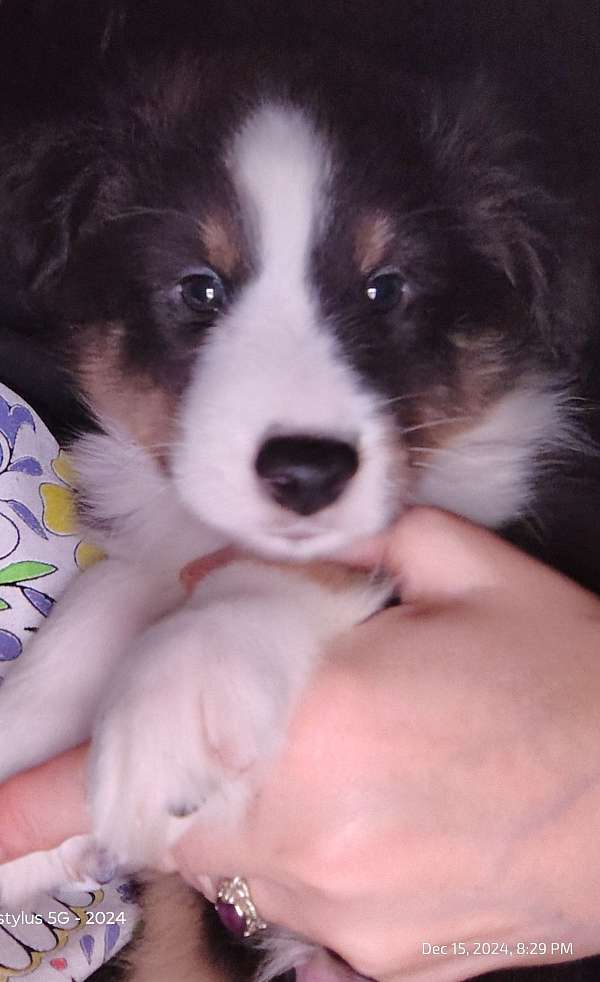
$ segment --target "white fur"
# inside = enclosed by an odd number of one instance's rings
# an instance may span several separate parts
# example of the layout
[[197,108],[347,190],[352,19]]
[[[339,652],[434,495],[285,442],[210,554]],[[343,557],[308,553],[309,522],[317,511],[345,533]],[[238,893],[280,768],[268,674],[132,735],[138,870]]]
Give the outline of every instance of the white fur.
[[548,381],[531,379],[507,394],[494,405],[480,422],[452,438],[442,447],[431,451],[430,460],[423,462],[422,476],[417,482],[414,492],[414,502],[444,508],[473,521],[495,528],[527,514],[534,492],[534,483],[544,466],[547,455],[555,456],[580,442],[567,409],[568,397],[563,389],[549,386]]
[[[179,492],[187,507],[230,537],[269,554],[303,558],[335,550],[357,536],[375,532],[391,519],[402,481],[398,447],[394,445],[391,423],[379,410],[376,398],[367,390],[344,359],[327,324],[323,322],[309,284],[310,249],[327,219],[327,183],[331,164],[325,142],[302,112],[266,104],[251,117],[233,142],[228,164],[246,216],[246,225],[255,242],[258,273],[203,345],[181,413],[182,442],[174,464]],[[312,434],[355,442],[360,456],[360,468],[339,500],[316,515],[302,518],[277,506],[266,492],[255,474],[254,463],[264,439],[275,434]]]
[[85,502],[90,514],[90,528],[85,530],[85,518],[81,524],[88,537],[112,557],[119,558],[130,565],[156,568],[163,578],[174,577],[187,562],[224,546],[229,541],[205,523],[202,517],[189,511],[174,492],[172,482],[160,469],[154,458],[132,440],[117,423],[104,417],[101,421],[103,432],[88,434],[80,439],[71,453],[80,488],[85,489]]
[[166,583],[159,570],[139,575],[135,568],[116,559],[103,562],[76,580],[65,597],[8,676],[3,687],[0,726],[0,781],[17,772],[81,742],[89,737],[99,698],[108,684],[114,681],[122,654],[150,620],[158,617],[181,600],[182,592],[175,579]]
[[[110,558],[80,577],[10,676],[3,697],[1,740],[3,777],[89,738],[96,717],[91,788],[94,841],[109,850],[124,867],[155,866],[191,820],[172,817],[169,810],[192,806],[206,822],[233,821],[283,738],[289,716],[310,671],[327,640],[373,613],[381,605],[388,587],[372,583],[338,593],[316,584],[294,569],[284,570],[248,560],[235,562],[209,575],[185,604],[174,570],[162,572],[159,554],[153,567]],[[11,908],[41,890],[73,880],[95,879],[99,859],[87,840],[43,854],[35,854],[1,868],[0,902]]]
[[327,187],[331,174],[332,164],[327,146],[310,119],[300,109],[266,102],[248,118],[235,138],[228,159],[228,166],[244,211],[249,232],[258,240],[260,263],[270,277],[282,276],[286,282],[298,285],[305,272],[310,249],[317,231],[323,228],[327,219]]
[[112,878],[116,871],[112,856],[100,848],[90,834],[71,837],[55,849],[43,852],[36,852],[4,865],[0,869],[0,903],[5,908],[17,909],[21,905],[44,893],[52,892],[59,885],[67,884],[78,890],[95,890]]
[[377,610],[389,588],[378,584],[337,592],[310,581],[300,572],[267,566],[251,561],[238,561],[216,571],[199,585],[192,598],[179,612],[151,628],[139,640],[120,675],[118,687],[112,686],[95,731],[92,794],[95,833],[99,842],[112,850],[122,864],[133,864],[134,868],[156,865],[165,856],[166,845],[180,835],[189,820],[170,817],[169,809],[197,809],[194,819],[218,825],[236,820],[266,766],[281,744],[291,712],[307,678],[327,641]]
[[[258,943],[264,958],[259,967],[255,982],[270,982],[270,980],[280,976],[292,969],[297,969],[309,961],[320,948],[316,945],[303,938],[295,936],[289,932],[279,928],[271,928],[265,936],[258,938]],[[330,976],[325,976],[328,982]]]

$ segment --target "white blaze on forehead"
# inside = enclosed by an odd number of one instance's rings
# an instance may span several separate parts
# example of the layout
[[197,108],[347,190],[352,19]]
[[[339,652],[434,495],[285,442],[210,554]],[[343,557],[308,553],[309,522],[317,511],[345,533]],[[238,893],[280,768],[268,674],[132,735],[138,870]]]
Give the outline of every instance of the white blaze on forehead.
[[260,264],[289,277],[303,276],[316,229],[323,216],[324,201],[323,190],[330,169],[326,147],[309,118],[300,109],[265,103],[246,122],[234,141],[229,160],[229,167],[244,210],[257,238]]
[[[331,164],[326,140],[306,114],[290,105],[264,104],[247,117],[232,141],[226,161],[254,251],[255,271],[204,340],[181,410],[181,440],[173,465],[180,495],[190,510],[237,541],[281,555],[313,555],[345,545],[351,536],[371,534],[385,524],[398,497],[392,495],[389,473],[396,470],[396,453],[391,449],[390,422],[380,416],[378,402],[351,367],[338,343],[334,323],[322,315],[317,287],[309,274],[311,251],[327,221],[327,203]],[[281,435],[305,434],[351,441],[360,455],[360,468],[338,501],[316,516],[302,517],[278,507],[258,478],[254,462],[265,440],[277,433]],[[285,534],[299,532],[308,536],[305,545]]]

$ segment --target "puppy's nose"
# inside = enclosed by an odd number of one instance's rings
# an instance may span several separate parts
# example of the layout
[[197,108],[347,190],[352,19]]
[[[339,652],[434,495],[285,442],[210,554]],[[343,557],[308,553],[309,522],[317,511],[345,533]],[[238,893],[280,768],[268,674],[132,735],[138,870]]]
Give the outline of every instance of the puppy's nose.
[[359,459],[356,449],[349,443],[334,439],[296,435],[270,438],[261,447],[255,462],[255,469],[272,498],[281,506],[300,515],[307,516],[317,512],[338,499],[349,481],[358,469]]

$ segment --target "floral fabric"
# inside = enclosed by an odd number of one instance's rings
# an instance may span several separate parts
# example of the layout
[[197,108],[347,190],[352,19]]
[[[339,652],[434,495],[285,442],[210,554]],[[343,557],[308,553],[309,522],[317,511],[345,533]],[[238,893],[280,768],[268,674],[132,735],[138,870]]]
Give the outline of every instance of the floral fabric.
[[[67,458],[39,417],[13,392],[0,383],[0,714],[2,710],[2,682],[18,659],[27,657],[27,645],[73,575],[101,557],[99,552],[74,535],[73,475]],[[63,890],[58,895],[39,897],[29,910],[0,910],[0,982],[33,975],[36,982],[81,981],[90,975],[130,939],[139,912],[130,883],[118,878],[100,890],[82,893]]]

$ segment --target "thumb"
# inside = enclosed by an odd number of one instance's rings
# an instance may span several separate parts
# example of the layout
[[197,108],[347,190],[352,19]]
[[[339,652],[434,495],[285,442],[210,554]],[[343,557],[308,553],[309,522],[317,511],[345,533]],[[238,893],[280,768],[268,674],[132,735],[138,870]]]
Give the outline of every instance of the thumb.
[[[429,507],[415,507],[405,513],[391,531],[378,545],[381,564],[392,572],[398,583],[400,594],[404,602],[434,602],[459,598],[473,591],[497,587],[506,582],[507,571],[515,569],[515,563],[520,566],[519,572],[527,571],[530,566],[538,576],[541,566],[484,528],[474,525],[455,515]],[[360,554],[354,558],[360,561]]]
[[247,884],[258,915],[269,922],[293,922],[298,913],[295,898],[276,875],[269,876],[270,864],[267,857],[263,857],[247,843],[244,826],[230,829],[223,829],[214,834],[205,828],[192,828],[172,847],[169,867],[176,870],[194,889],[199,890],[213,905],[218,899],[219,888],[229,881],[241,876]]

